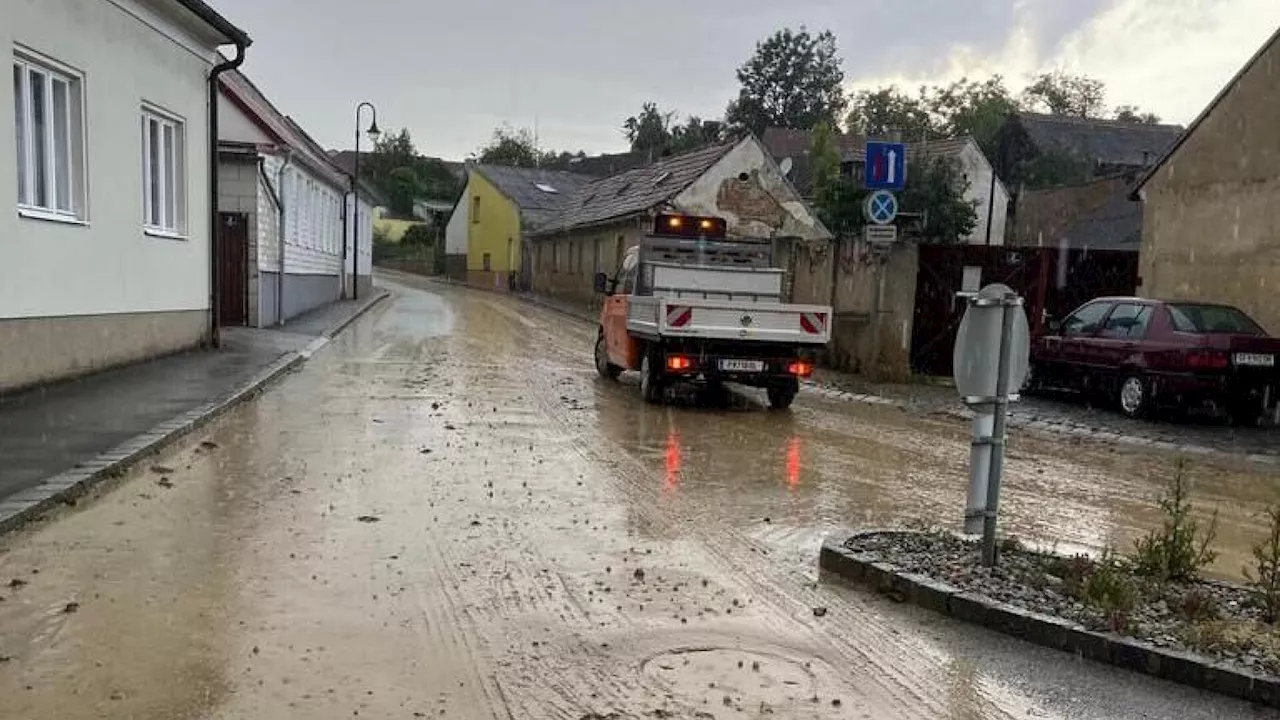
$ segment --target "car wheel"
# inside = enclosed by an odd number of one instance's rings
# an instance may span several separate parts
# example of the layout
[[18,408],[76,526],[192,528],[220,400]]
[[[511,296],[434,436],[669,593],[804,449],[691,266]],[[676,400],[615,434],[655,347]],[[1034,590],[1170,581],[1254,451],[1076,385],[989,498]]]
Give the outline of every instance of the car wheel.
[[655,352],[646,350],[641,363],[641,393],[644,400],[651,404],[658,404],[663,398],[664,394],[661,373],[654,359]]
[[1043,386],[1043,371],[1036,364],[1032,363],[1028,365],[1027,374],[1023,384],[1019,391],[1021,394],[1031,396],[1041,393]]
[[602,332],[598,338],[594,351],[596,368],[600,376],[609,380],[616,380],[622,371],[622,368],[609,362],[607,350],[607,342]]
[[767,394],[771,410],[785,410],[789,408],[798,393],[798,383],[779,386],[771,386],[767,388]]
[[1150,388],[1146,379],[1139,375],[1128,375],[1120,382],[1118,393],[1118,402],[1121,412],[1126,416],[1132,418],[1139,418],[1145,415],[1151,403]]

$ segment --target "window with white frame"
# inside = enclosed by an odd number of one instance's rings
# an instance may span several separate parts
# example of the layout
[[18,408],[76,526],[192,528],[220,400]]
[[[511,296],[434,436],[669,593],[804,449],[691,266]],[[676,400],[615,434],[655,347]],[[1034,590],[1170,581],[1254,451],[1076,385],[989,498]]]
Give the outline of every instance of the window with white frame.
[[82,78],[73,71],[20,51],[15,53],[13,63],[13,83],[17,172],[17,202],[20,209],[48,213],[73,219],[85,217],[84,127],[83,122]]
[[141,116],[144,212],[144,226],[149,229],[169,233],[182,234],[186,228],[185,192],[186,188],[184,124],[181,120],[149,108],[143,108]]

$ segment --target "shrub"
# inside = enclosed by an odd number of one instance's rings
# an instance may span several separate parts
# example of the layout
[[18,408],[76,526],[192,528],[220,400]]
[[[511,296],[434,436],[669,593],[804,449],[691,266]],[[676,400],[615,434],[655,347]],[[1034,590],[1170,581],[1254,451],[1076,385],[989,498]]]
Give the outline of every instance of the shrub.
[[434,234],[430,227],[424,224],[416,224],[409,226],[401,239],[402,244],[409,246],[425,246],[434,244]]
[[373,235],[373,242],[375,246],[391,244],[390,238],[386,230],[383,228],[374,226]]
[[1247,580],[1255,603],[1265,611],[1267,622],[1274,623],[1280,618],[1280,507],[1274,506],[1268,508],[1269,530],[1267,539],[1253,547],[1254,569],[1244,568],[1244,574]]
[[1082,595],[1085,602],[1103,611],[1109,627],[1112,631],[1119,632],[1126,630],[1130,624],[1130,615],[1136,604],[1138,597],[1138,588],[1128,573],[1124,562],[1115,556],[1113,548],[1105,548],[1100,559],[1095,562],[1083,581]]
[[1201,622],[1215,620],[1219,617],[1219,611],[1216,600],[1211,593],[1202,588],[1193,588],[1184,593],[1181,598],[1181,616],[1186,620],[1192,622]]
[[1189,499],[1190,489],[1187,460],[1179,458],[1175,467],[1175,472],[1167,490],[1158,501],[1163,520],[1161,528],[1152,531],[1135,542],[1134,552],[1129,559],[1135,572],[1158,581],[1186,581],[1194,579],[1200,570],[1215,560],[1218,554],[1208,548],[1216,537],[1217,515],[1216,510],[1207,526],[1203,528],[1193,514],[1193,508]]

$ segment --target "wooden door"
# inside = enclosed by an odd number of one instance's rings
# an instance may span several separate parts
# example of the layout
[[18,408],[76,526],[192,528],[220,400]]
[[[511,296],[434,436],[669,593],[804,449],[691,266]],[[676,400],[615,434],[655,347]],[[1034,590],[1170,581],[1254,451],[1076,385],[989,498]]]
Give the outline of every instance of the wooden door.
[[244,213],[219,213],[219,261],[218,265],[219,281],[219,310],[221,325],[226,326],[244,325],[247,321],[248,279],[248,216]]

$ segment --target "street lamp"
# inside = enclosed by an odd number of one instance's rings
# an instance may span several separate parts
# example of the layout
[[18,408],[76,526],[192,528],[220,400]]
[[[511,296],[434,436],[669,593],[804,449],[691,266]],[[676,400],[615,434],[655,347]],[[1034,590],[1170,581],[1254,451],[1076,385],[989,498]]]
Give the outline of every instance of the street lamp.
[[377,124],[377,108],[368,102],[361,102],[357,107],[355,113],[355,150],[354,171],[352,181],[353,209],[352,236],[352,260],[353,276],[352,299],[358,301],[358,250],[359,228],[359,207],[358,203],[360,160],[360,121],[361,111],[366,107],[372,112],[372,119],[366,132],[371,142],[376,143],[381,134]]

